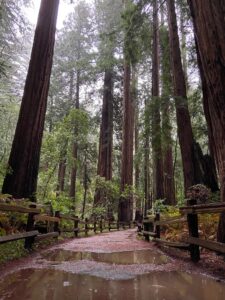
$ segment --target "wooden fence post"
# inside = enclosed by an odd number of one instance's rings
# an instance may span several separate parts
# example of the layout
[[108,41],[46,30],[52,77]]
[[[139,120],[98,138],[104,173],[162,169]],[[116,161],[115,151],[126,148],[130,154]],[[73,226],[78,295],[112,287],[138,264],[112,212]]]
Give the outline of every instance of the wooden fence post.
[[78,216],[75,216],[74,227],[75,231],[74,229],[74,233],[75,237],[78,237],[79,224],[79,220]]
[[110,232],[111,229],[111,223],[109,219],[108,224],[108,228]]
[[[160,239],[160,225],[156,225],[155,229],[156,237],[156,238]],[[155,221],[160,221],[160,214],[158,211],[155,216]]]
[[88,218],[85,218],[85,235],[88,235]]
[[[34,216],[38,214],[36,213],[29,213],[28,216],[26,228],[26,231],[30,231],[34,230]],[[24,245],[25,249],[30,250],[32,249],[32,246],[34,242],[34,237],[29,237],[25,238],[25,243]],[[36,205],[34,204],[32,204],[28,207],[32,208],[36,208]]]
[[[150,225],[152,224],[143,222],[143,225],[144,231],[149,231],[150,229]],[[144,237],[146,241],[149,241],[150,240],[149,235],[144,234]],[[149,217],[145,217],[144,220],[145,221],[146,220],[147,222],[148,218]]]
[[118,232],[120,228],[120,224],[118,220],[117,221],[117,228]]
[[[194,213],[188,213],[187,216],[187,220],[189,232],[189,236],[198,238],[199,237],[198,230],[198,215]],[[193,262],[198,262],[200,259],[200,254],[199,247],[198,245],[190,244],[190,252],[191,258]],[[189,199],[191,200],[187,200],[187,206],[191,206],[197,204],[197,201],[194,199]]]
[[[58,232],[60,235],[60,231],[59,222],[54,222],[54,232]],[[55,211],[55,217],[60,218],[60,211]]]
[[94,217],[94,232],[95,234],[97,230],[96,221],[96,217]]
[[100,223],[99,225],[100,229],[101,234],[103,231],[103,223],[102,219],[103,219],[101,215],[100,222],[99,220]]

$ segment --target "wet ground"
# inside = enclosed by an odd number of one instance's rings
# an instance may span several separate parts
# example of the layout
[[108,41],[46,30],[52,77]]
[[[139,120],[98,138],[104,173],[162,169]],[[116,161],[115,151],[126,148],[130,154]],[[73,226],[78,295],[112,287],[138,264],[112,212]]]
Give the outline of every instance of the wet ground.
[[138,250],[132,251],[114,252],[110,253],[84,252],[78,252],[70,251],[62,249],[57,249],[43,254],[43,259],[50,261],[62,262],[67,261],[92,260],[91,261],[113,264],[127,265],[132,264],[164,264],[168,262],[167,256],[163,255],[155,250]]
[[130,279],[117,280],[108,280],[101,277],[86,275],[75,275],[64,271],[60,271],[44,269],[40,270],[30,269],[25,269],[7,276],[1,286],[1,299],[21,299],[25,300],[36,299],[52,299],[56,300],[65,299],[91,299],[95,300],[120,299],[127,299],[131,300],[136,299],[177,300],[191,299],[218,300],[224,299],[225,290],[225,286],[210,278],[200,275],[192,275],[187,273],[175,272],[156,272],[148,274],[140,275]]
[[225,263],[219,258],[215,257],[217,264],[212,270],[213,260],[206,255],[202,255],[202,261],[196,265],[190,262],[189,256],[183,252],[171,252],[163,253],[151,243],[137,239],[135,230],[130,230],[103,234],[85,238],[74,239],[67,242],[50,248],[38,254],[34,254],[27,258],[6,265],[1,269],[0,290],[0,299],[48,300],[69,299],[89,299],[98,300],[116,299],[131,300],[135,299],[178,300],[223,300],[225,294],[224,269]]

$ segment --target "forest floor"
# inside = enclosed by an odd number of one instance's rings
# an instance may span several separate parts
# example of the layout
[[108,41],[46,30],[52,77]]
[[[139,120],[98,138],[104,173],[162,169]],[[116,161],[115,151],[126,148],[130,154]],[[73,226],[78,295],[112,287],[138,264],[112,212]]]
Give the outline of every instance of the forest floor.
[[[81,276],[100,278],[106,280],[130,280],[140,275],[162,273],[168,272],[169,273],[188,273],[192,275],[207,275],[218,282],[225,281],[225,262],[223,258],[211,252],[202,252],[200,262],[196,263],[191,262],[188,252],[172,249],[168,249],[164,248],[160,249],[151,242],[147,242],[137,237],[136,229],[126,230],[100,234],[88,237],[77,238],[70,239],[64,242],[56,244],[38,252],[36,251],[24,258],[5,263],[0,268],[1,275],[0,286],[0,295],[4,295],[4,290],[7,296],[0,299],[37,299],[33,296],[32,297],[17,298],[9,295],[3,278],[6,278],[7,284],[13,282],[13,279],[7,279],[13,274],[21,274],[15,278],[16,285],[19,277],[20,284],[24,277],[31,276],[30,272],[22,274],[21,272],[28,270],[45,270],[45,277],[48,269],[50,273],[49,278],[53,276],[53,272],[69,273]],[[63,279],[63,284],[69,285],[69,280]],[[85,296],[78,299],[90,299]],[[38,282],[43,276],[41,272]],[[104,294],[103,296],[95,299],[104,299]],[[25,287],[21,284],[21,289]],[[93,291],[98,291],[98,289],[93,289]],[[155,287],[160,285],[151,285]],[[64,299],[71,299],[69,297]],[[45,299],[44,297],[39,299]]]

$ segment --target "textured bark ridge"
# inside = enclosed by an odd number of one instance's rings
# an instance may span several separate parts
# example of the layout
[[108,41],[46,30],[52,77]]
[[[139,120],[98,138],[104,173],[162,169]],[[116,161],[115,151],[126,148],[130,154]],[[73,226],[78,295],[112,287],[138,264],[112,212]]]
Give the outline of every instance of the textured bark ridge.
[[9,172],[6,176],[4,182],[2,192],[10,194],[17,198],[26,197],[34,197],[36,190],[40,153],[44,124],[49,86],[55,38],[56,24],[59,0],[54,0],[50,1],[42,0],[37,23],[34,39],[30,62],[23,95],[20,112],[9,161]]
[[[122,155],[121,178],[121,191],[123,192],[127,186],[131,187],[133,184],[133,144],[134,122],[134,107],[131,95],[130,87],[131,73],[131,68],[129,63],[125,62],[124,69],[124,88],[123,111],[123,132]],[[133,200],[131,196],[120,199],[119,208],[119,221],[130,221],[132,218],[132,214]]]
[[[72,146],[72,153],[73,161],[73,166],[71,170],[70,179],[70,183],[69,196],[73,201],[75,206],[76,187],[77,169],[78,150],[78,146],[77,142],[74,142]],[[78,69],[76,73],[76,91],[74,107],[77,109],[81,108],[80,107],[80,70]],[[70,81],[71,79],[70,90],[71,90],[70,95],[71,103],[73,103],[73,77],[72,75]],[[78,130],[75,125],[74,130],[74,139],[76,139],[78,132]],[[81,55],[78,55],[78,59],[80,56]]]
[[[201,75],[203,82],[203,86],[206,97],[204,97],[204,107],[209,130],[209,137],[211,141],[211,147],[214,153],[218,170],[221,190],[221,197],[222,201],[225,201],[225,83],[225,30],[225,2],[222,0],[213,1],[207,0],[200,0],[198,1],[188,0],[193,20],[196,40],[197,42],[197,49],[199,56],[199,63]],[[225,243],[224,224],[225,217],[222,213],[219,227],[218,236],[218,240]]]
[[175,8],[174,0],[167,0],[168,13],[169,33],[170,44],[171,58],[173,79],[176,113],[178,132],[179,142],[181,150],[182,161],[183,165],[184,182],[185,192],[187,188],[197,183],[202,183],[204,179],[200,176],[200,166],[195,156],[194,141],[187,99],[185,78],[182,66],[180,46],[179,41],[177,24]]
[[[100,131],[99,148],[98,164],[97,173],[100,177],[104,177],[107,181],[112,179],[112,157],[113,135],[113,74],[112,70],[105,70],[104,85],[103,98],[102,115]],[[95,206],[99,204],[104,204],[104,196],[103,192],[99,189],[97,189],[95,195],[94,204]]]
[[161,119],[160,115],[159,84],[159,30],[158,13],[158,9],[157,0],[153,0],[153,47],[152,70],[152,90],[153,112],[152,128],[153,134],[152,140],[153,156],[153,161],[154,167],[153,171],[154,181],[154,191],[153,191],[155,199],[164,199],[163,169],[162,149],[161,136],[161,124],[160,126]]

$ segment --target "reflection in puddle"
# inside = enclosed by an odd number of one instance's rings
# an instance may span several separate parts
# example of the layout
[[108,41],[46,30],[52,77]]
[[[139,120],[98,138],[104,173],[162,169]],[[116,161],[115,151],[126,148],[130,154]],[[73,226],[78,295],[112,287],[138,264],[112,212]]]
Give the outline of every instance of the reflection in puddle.
[[44,258],[50,261],[70,261],[85,260],[83,259],[89,260],[93,260],[99,262],[109,263],[116,264],[125,264],[123,265],[132,264],[143,264],[150,263],[159,264],[163,264],[168,262],[168,258],[164,255],[162,255],[158,252],[151,250],[128,251],[122,252],[106,253],[84,252],[77,252],[61,250],[57,250],[50,252],[43,255]]
[[44,269],[40,270],[29,269],[25,269],[7,276],[6,278],[0,281],[0,299],[27,300],[64,300],[76,299],[80,300],[87,299],[97,300],[118,299],[127,299],[131,300],[135,299],[150,300],[148,299],[161,300],[223,300],[225,292],[225,284],[217,282],[210,278],[200,275],[192,275],[187,273],[171,272],[158,272],[137,276],[136,278],[127,280],[109,280],[87,275],[78,275],[61,271]]

